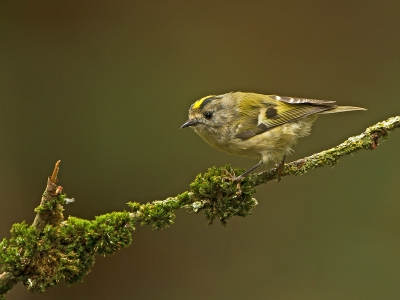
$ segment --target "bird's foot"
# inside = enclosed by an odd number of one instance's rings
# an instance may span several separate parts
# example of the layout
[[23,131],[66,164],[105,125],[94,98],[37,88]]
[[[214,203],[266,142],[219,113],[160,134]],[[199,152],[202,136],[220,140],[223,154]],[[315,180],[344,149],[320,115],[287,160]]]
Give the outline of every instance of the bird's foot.
[[225,169],[224,172],[227,175],[221,179],[223,180],[227,180],[231,181],[236,182],[237,186],[236,185],[237,191],[236,193],[239,197],[242,193],[241,186],[241,182],[242,182],[244,178],[243,174],[238,176],[233,172],[235,171],[229,172],[229,171]]

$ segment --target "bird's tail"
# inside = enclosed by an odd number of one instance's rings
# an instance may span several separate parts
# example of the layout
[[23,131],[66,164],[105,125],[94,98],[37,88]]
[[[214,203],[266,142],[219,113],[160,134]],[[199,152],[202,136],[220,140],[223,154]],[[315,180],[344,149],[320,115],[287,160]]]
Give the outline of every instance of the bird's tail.
[[367,109],[359,107],[347,106],[338,106],[332,109],[323,111],[318,113],[319,114],[324,114],[337,113],[350,111],[361,110],[367,110]]

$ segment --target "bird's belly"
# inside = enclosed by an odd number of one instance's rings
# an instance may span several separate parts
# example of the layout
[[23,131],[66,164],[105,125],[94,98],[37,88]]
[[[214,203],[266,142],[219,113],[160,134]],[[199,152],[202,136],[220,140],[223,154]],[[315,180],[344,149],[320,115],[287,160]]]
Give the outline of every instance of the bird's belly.
[[[295,143],[299,136],[305,136],[300,134],[298,128],[292,123],[291,123],[273,129],[246,139],[235,138],[227,139],[214,139],[206,140],[210,145],[219,150],[225,152],[235,155],[260,159],[265,163],[268,163],[269,161],[280,162],[284,156],[290,154]],[[296,126],[301,127],[303,126]]]
[[228,152],[236,155],[250,157],[259,159],[266,155],[270,154],[275,153],[280,146],[279,140],[276,136],[276,132],[271,131],[260,134],[252,137],[248,139],[243,139],[235,138],[233,142],[229,143],[227,146]]
[[247,139],[242,139],[234,137],[237,134],[229,131],[222,135],[216,136],[212,136],[198,132],[201,137],[209,144],[213,147],[219,150],[230,154],[261,159],[264,163],[268,163],[269,161],[280,162],[284,156],[290,154],[294,145],[298,139],[309,134],[312,122],[315,120],[316,116],[311,116],[304,120],[304,121],[288,123],[254,136]]

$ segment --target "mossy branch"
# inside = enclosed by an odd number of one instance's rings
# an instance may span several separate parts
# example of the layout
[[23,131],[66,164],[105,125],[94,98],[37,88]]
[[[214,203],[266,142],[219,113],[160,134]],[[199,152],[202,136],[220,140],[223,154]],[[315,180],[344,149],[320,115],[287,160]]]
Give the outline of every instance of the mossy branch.
[[[34,210],[37,214],[31,227],[24,222],[12,225],[10,240],[4,239],[0,243],[0,262],[1,266],[0,283],[0,300],[19,281],[31,292],[42,292],[62,281],[71,284],[81,281],[90,270],[97,254],[105,256],[131,244],[131,231],[135,230],[135,225],[152,225],[153,229],[161,230],[173,224],[176,209],[184,208],[191,212],[204,212],[209,225],[217,218],[225,226],[228,219],[234,216],[246,217],[257,204],[256,199],[252,197],[256,191],[255,187],[277,178],[277,168],[248,176],[238,185],[229,179],[234,175],[240,174],[245,170],[237,169],[226,166],[222,168],[212,167],[204,174],[199,174],[190,186],[190,190],[176,196],[143,204],[133,202],[127,203],[132,212],[115,212],[99,216],[92,221],[71,217],[65,220],[62,213],[64,205],[71,202],[63,192],[63,188],[56,185],[60,162],[58,160],[52,174],[49,178],[39,206]],[[400,127],[400,115],[368,127],[364,133],[348,139],[336,147],[284,165],[281,176],[304,174],[309,170],[328,165],[331,166],[337,163],[339,158],[362,149],[374,149],[379,145],[378,141],[380,137],[387,139],[390,131]]]
[[[349,138],[338,146],[332,148],[295,161],[284,165],[284,169],[280,176],[283,177],[289,175],[301,175],[305,173],[309,170],[325,166],[332,166],[338,163],[340,157],[349,155],[363,149],[368,150],[373,150],[379,145],[378,140],[380,138],[387,139],[390,132],[396,128],[400,127],[400,116],[395,116],[367,128],[362,134]],[[254,185],[262,184],[277,178],[277,169],[275,168],[263,172],[251,175]]]

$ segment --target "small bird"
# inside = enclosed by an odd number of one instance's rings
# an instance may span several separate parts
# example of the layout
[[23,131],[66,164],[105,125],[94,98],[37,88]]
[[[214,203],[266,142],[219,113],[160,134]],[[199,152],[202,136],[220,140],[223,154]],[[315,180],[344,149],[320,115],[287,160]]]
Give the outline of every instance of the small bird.
[[241,92],[231,92],[226,94],[206,96],[190,105],[188,121],[183,124],[181,128],[191,127],[204,140],[213,147],[221,151],[236,155],[260,159],[257,164],[239,176],[232,179],[240,182],[246,175],[261,165],[270,162],[280,163],[282,167],[286,156],[292,152],[292,147],[296,144],[297,140],[310,134],[311,126],[320,114],[335,113],[358,110],[366,110],[365,108],[349,106],[336,106],[334,101],[320,100]]

